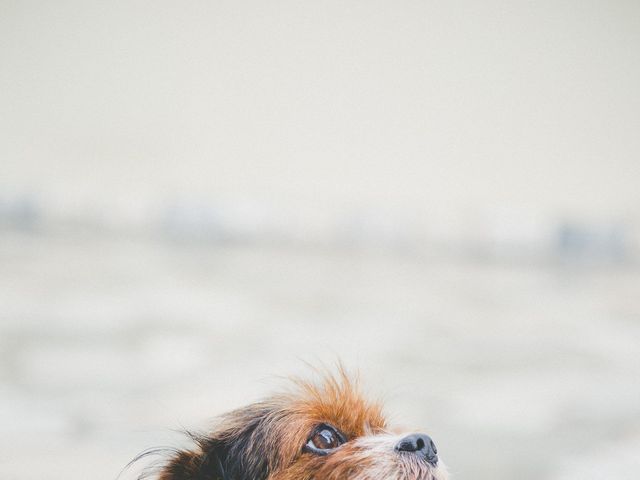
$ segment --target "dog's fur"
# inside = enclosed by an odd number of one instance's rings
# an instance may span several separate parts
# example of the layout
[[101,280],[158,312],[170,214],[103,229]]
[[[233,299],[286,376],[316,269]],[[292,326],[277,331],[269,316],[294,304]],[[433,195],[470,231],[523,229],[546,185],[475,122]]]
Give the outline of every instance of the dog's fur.
[[[191,449],[174,451],[159,471],[158,480],[447,480],[446,470],[440,459],[430,463],[414,452],[398,451],[397,444],[406,436],[393,433],[388,427],[378,404],[367,402],[360,394],[357,384],[341,368],[337,376],[326,375],[319,384],[296,380],[294,393],[279,394],[222,416],[213,431],[204,435],[190,435],[195,444]],[[319,452],[311,450],[307,446],[320,425],[328,425],[334,428],[344,443],[336,448]]]

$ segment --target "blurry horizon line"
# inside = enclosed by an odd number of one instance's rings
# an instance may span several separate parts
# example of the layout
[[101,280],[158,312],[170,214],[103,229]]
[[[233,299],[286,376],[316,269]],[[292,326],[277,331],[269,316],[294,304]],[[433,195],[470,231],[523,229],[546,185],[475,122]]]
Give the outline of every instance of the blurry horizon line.
[[26,233],[35,235],[65,233],[92,233],[96,235],[164,240],[188,246],[263,245],[295,247],[342,248],[358,250],[374,249],[427,256],[443,255],[486,261],[591,265],[637,265],[640,258],[640,226],[638,222],[622,221],[618,218],[592,219],[576,216],[535,217],[517,209],[501,209],[476,213],[475,217],[466,216],[463,228],[412,217],[412,211],[392,212],[371,206],[367,209],[355,208],[323,218],[293,218],[285,210],[256,204],[187,200],[168,202],[154,211],[132,218],[99,209],[84,208],[62,211],[44,205],[32,195],[18,195],[8,198],[0,194],[0,232]]

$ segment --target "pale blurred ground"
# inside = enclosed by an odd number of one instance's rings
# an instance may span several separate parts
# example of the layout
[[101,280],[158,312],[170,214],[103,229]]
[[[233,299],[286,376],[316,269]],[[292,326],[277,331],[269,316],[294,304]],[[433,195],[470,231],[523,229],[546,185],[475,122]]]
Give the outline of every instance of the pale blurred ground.
[[129,458],[148,446],[183,443],[170,429],[205,426],[213,415],[255,399],[282,384],[271,376],[305,372],[303,361],[332,363],[338,357],[363,373],[369,392],[386,397],[388,410],[399,423],[430,431],[458,479],[634,479],[639,467],[640,440],[640,285],[637,267],[508,264],[463,258],[430,258],[415,251],[258,245],[183,245],[160,239],[118,237],[87,232],[30,233],[4,232],[0,240],[0,290],[1,314],[0,477],[10,479],[114,478]]
[[384,396],[392,420],[430,432],[458,480],[635,480],[640,467],[640,7],[637,2],[318,2],[200,1],[0,1],[0,478],[10,480],[71,479],[113,480],[130,459],[144,448],[184,442],[172,429],[204,426],[213,415],[261,397],[282,383],[274,376],[306,373],[304,362],[332,364],[337,358],[360,373],[373,396]]

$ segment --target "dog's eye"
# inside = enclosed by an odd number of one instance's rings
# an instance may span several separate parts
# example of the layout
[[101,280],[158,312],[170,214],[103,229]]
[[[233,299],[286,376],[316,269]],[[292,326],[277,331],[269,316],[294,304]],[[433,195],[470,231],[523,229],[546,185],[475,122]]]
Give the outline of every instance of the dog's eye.
[[306,450],[319,455],[325,455],[345,442],[344,437],[335,429],[329,425],[323,424],[316,428],[306,444]]

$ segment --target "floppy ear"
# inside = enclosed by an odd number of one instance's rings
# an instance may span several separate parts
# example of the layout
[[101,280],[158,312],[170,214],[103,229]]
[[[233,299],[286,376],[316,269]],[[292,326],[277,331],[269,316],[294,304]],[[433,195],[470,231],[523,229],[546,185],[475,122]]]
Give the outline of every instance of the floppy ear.
[[207,435],[188,434],[196,445],[190,450],[178,450],[161,470],[159,480],[264,480],[268,476],[271,451],[266,446],[269,409],[262,404],[256,404],[234,411],[223,417],[217,429]]
[[217,444],[213,442],[204,443],[202,439],[195,439],[197,444],[193,450],[184,450],[178,451],[172,456],[167,464],[162,469],[159,480],[228,480],[220,456],[225,454],[224,449],[221,444]]

